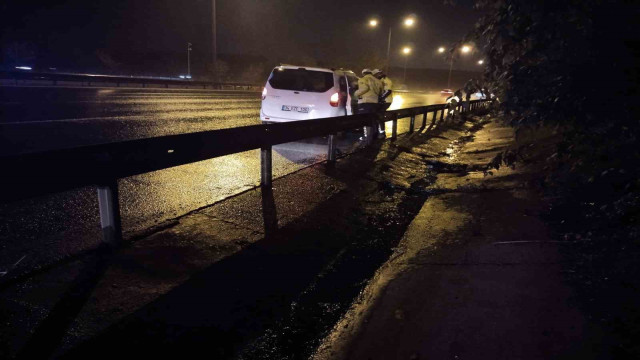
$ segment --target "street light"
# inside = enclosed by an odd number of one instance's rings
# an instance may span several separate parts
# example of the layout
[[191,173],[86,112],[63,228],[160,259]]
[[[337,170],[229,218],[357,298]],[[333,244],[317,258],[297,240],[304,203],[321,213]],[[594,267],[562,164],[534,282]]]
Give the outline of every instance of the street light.
[[406,84],[406,75],[407,63],[408,57],[412,50],[410,47],[406,46],[402,49],[402,52],[405,57],[404,68],[403,80],[403,84],[407,85]]
[[216,0],[211,0],[212,15],[211,13],[212,19],[212,56],[214,75],[214,81],[218,83],[220,79],[219,77],[217,63],[218,52],[217,45],[217,16],[216,12],[217,8],[216,4]]
[[[392,31],[392,27],[390,25],[388,28],[388,41],[386,62],[385,71],[387,73],[389,72],[390,60],[391,38]],[[412,16],[408,16],[403,20],[403,24],[405,28],[410,28],[414,26],[416,22],[416,18]],[[370,28],[375,28],[379,25],[379,21],[376,19],[370,19],[368,24]]]
[[[453,63],[453,59],[455,51],[452,51],[450,55],[450,66],[448,78],[447,88],[450,89],[450,84],[452,71]],[[463,45],[460,49],[461,53],[463,54],[467,54],[471,52],[471,46],[467,45]],[[438,50],[439,53],[443,53],[447,50],[443,47],[439,47]],[[481,64],[485,61],[481,60],[477,63]]]
[[482,65],[484,62],[484,60],[478,60],[477,64],[478,63],[480,65]]

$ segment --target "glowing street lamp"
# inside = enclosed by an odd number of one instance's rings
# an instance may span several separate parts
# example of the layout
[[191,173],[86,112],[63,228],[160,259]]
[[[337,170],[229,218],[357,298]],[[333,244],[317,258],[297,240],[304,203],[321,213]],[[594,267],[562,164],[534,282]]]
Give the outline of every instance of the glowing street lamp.
[[478,62],[478,65],[482,65],[484,62],[484,60],[478,60],[477,64]]
[[[388,32],[388,41],[386,63],[385,70],[388,74],[390,63],[391,36],[392,29],[389,25]],[[417,22],[415,16],[408,16],[401,22],[405,28],[412,28]],[[380,23],[378,19],[370,19],[367,25],[371,28],[377,28]]]
[[[448,80],[447,88],[450,88],[451,74],[452,74],[453,60],[454,55],[453,51],[450,55],[450,66]],[[471,46],[467,45],[463,45],[460,49],[461,53],[464,54],[469,54],[472,50]],[[438,53],[444,53],[447,49],[443,47],[439,47],[438,49]],[[480,64],[480,65],[484,63],[484,59],[477,62]]]
[[404,25],[407,27],[412,27],[415,23],[415,19],[412,17],[407,17],[404,21]]
[[409,47],[404,47],[402,50],[403,54],[407,55],[411,53],[412,49]]

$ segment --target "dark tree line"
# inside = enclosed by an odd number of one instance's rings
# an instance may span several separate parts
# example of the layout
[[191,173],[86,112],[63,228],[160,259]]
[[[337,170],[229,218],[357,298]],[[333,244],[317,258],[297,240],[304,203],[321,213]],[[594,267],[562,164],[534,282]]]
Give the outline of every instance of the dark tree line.
[[555,229],[569,240],[579,240],[572,248],[576,268],[573,276],[589,309],[617,338],[612,343],[617,358],[639,358],[640,350],[637,340],[640,336],[640,261],[640,160],[638,90],[640,50],[639,30],[640,6],[638,2],[617,0],[563,0],[547,1],[525,0],[477,0],[476,5],[488,14],[478,23],[472,38],[479,44],[483,44],[487,62],[485,80],[498,94],[503,118],[519,129],[554,129],[559,139],[554,152],[546,161],[543,189],[555,198],[550,218],[557,225]]
[[[485,80],[501,99],[501,110],[506,120],[516,127],[554,127],[563,137],[555,154],[555,181],[568,181],[566,185],[579,191],[596,186],[598,200],[605,202],[639,193],[640,159],[638,109],[638,66],[640,58],[640,41],[637,34],[640,6],[631,1],[567,0],[547,1],[515,0],[479,0],[477,5],[489,13],[478,23],[474,36],[477,43],[483,43],[487,58]],[[627,209],[626,216],[638,210]]]

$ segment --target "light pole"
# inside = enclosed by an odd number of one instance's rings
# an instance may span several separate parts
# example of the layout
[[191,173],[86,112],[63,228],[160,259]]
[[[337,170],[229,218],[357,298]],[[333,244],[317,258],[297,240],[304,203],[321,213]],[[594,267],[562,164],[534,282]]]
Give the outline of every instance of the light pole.
[[[392,26],[388,26],[388,35],[387,52],[385,68],[385,73],[389,73],[390,59],[391,40],[392,30]],[[403,21],[403,26],[406,28],[410,28],[414,26],[416,22],[415,17],[411,16],[407,16]],[[379,25],[379,21],[376,19],[370,19],[369,22],[369,26],[373,28],[377,27]]]
[[190,53],[192,49],[192,45],[189,41],[187,44],[187,67],[188,69],[187,74],[188,78],[191,78],[190,71]]
[[[450,84],[452,71],[455,48],[454,48],[450,55],[449,59],[450,63],[450,67],[448,77],[447,89],[450,89]],[[462,54],[466,54],[470,53],[472,49],[470,45],[463,45],[460,49],[460,50]],[[443,53],[447,50],[446,49],[445,47],[439,47],[438,49],[438,53]],[[483,64],[480,61],[479,64]]]
[[216,23],[217,19],[216,12],[216,0],[212,0],[212,58],[214,74],[214,80],[218,80],[217,61],[217,28]]
[[407,63],[408,57],[412,50],[410,47],[404,47],[402,50],[403,55],[405,56],[404,69],[403,80],[403,84],[406,85],[406,75]]

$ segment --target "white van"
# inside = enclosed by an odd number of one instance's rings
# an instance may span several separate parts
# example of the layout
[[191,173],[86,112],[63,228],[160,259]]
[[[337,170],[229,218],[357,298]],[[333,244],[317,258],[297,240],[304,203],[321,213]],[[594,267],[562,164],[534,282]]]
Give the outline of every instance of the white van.
[[351,95],[355,90],[352,85],[357,84],[358,78],[353,71],[288,65],[281,65],[273,69],[263,90],[260,117],[264,123],[293,121],[342,116],[352,114]]

